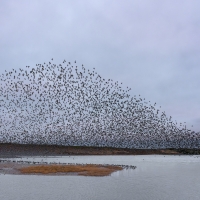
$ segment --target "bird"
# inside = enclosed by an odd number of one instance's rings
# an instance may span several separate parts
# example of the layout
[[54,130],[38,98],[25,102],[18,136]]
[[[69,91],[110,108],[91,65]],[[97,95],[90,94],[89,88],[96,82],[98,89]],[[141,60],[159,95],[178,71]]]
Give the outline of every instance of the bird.
[[139,94],[139,99],[136,95],[131,96],[129,87],[124,87],[122,83],[118,81],[114,82],[112,78],[106,79],[96,72],[95,68],[91,71],[82,66],[73,66],[70,61],[66,63],[67,68],[64,67],[65,60],[60,64],[52,64],[53,57],[50,62],[44,62],[44,64],[37,64],[32,69],[28,64],[25,70],[19,68],[0,74],[0,123],[1,127],[0,138],[0,142],[4,143],[9,142],[25,144],[43,144],[73,146],[92,146],[105,147],[128,148],[172,148],[199,147],[200,143],[198,138],[200,134],[186,128],[182,123],[178,124],[172,121],[172,116],[168,117],[164,112],[155,108],[156,103],[153,105]]

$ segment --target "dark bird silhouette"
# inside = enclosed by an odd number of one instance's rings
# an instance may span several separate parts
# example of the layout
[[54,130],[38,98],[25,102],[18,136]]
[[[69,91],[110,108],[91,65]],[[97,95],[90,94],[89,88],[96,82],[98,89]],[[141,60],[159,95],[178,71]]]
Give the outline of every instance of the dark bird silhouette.
[[26,70],[21,69],[17,70],[13,69],[9,72],[0,75],[0,142],[4,143],[8,142],[28,144],[46,144],[88,146],[131,148],[200,148],[200,134],[187,129],[185,122],[178,126],[176,122],[173,122],[171,116],[168,118],[165,113],[155,108],[156,104],[152,105],[139,94],[139,98],[129,95],[130,87],[123,87],[123,83],[115,82],[111,79],[105,80],[94,70],[88,70],[84,67],[72,66],[71,63],[64,60],[62,64],[57,65],[50,62],[42,64],[36,64],[35,68],[26,67]]

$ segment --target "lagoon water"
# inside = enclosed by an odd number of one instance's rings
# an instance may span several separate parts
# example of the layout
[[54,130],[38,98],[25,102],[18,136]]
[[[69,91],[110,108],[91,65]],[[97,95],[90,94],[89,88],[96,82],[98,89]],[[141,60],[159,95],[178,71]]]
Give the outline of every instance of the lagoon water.
[[115,172],[110,176],[104,177],[65,176],[53,176],[31,175],[0,175],[0,199],[9,200],[47,200],[99,200],[160,200],[190,200],[200,200],[200,156],[183,156],[145,155],[143,156],[73,156],[51,157],[35,157],[8,159],[7,160],[37,161],[41,162],[80,163],[109,164],[133,165],[137,167],[136,169],[131,169]]

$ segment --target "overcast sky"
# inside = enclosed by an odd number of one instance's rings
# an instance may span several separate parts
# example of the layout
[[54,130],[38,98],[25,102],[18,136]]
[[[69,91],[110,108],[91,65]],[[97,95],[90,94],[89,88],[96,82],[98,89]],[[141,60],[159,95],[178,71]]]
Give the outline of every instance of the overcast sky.
[[33,67],[38,63],[42,63],[54,58],[54,63],[59,64],[65,59],[72,62],[76,60],[79,66],[83,63],[86,68],[92,69],[94,66],[97,72],[106,78],[110,78],[123,83],[124,87],[128,86],[132,88],[131,95],[140,95],[153,103],[157,103],[166,114],[179,122],[187,122],[188,128],[194,125],[192,130],[200,131],[200,1],[198,0],[125,0],[62,0],[36,0],[32,1],[22,0],[0,0],[0,73],[3,73],[5,70],[23,68],[27,65]]

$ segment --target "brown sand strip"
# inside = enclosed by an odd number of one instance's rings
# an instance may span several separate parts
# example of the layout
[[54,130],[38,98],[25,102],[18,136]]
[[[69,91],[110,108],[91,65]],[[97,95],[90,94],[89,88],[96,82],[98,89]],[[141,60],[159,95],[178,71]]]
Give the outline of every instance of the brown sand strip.
[[123,168],[119,166],[110,166],[87,164],[89,165],[43,165],[24,167],[19,169],[19,171],[23,174],[48,174],[67,173],[77,173],[78,175],[85,176],[107,176],[116,171],[122,170]]
[[49,164],[39,165],[23,163],[9,162],[2,162],[4,163],[0,163],[0,174],[16,174],[21,175],[19,174],[30,175],[71,175],[92,176],[107,176],[116,171],[122,170],[123,168],[122,166],[110,165],[105,165],[85,164],[75,165],[71,164],[69,165],[53,164]]

